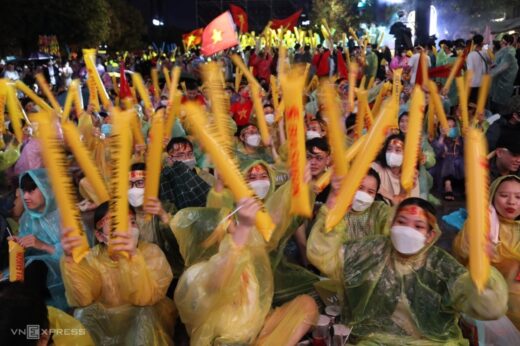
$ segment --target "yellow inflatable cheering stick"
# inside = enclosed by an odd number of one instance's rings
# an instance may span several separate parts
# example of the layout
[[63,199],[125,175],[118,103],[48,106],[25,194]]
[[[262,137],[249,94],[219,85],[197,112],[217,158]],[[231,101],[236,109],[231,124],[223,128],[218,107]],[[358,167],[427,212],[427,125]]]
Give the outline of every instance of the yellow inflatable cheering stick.
[[348,170],[348,164],[345,155],[345,149],[346,138],[345,133],[343,130],[342,118],[340,108],[337,102],[338,96],[334,85],[327,81],[321,83],[319,91],[323,107],[323,113],[327,122],[328,136],[327,136],[331,152],[334,165],[334,171],[337,176],[344,176]]
[[291,214],[309,217],[312,215],[312,211],[309,196],[309,186],[304,180],[304,172],[307,162],[306,157],[304,120],[303,113],[303,91],[305,83],[305,79],[302,67],[297,67],[285,74],[281,80],[282,92],[284,96],[285,104],[285,117],[286,131],[288,138],[288,155],[291,179],[292,196],[291,205]]
[[6,85],[6,92],[7,108],[10,116],[10,120],[14,131],[15,136],[18,142],[18,143],[22,143],[23,137],[21,120],[23,119],[23,115],[19,106],[16,95],[16,91],[14,89],[11,85]]
[[430,98],[433,99],[434,108],[434,112],[436,115],[442,129],[447,133],[449,129],[449,125],[448,125],[446,113],[445,113],[441,98],[438,92],[438,89],[436,83],[430,79],[429,84]]
[[94,82],[98,93],[105,110],[109,110],[112,106],[110,99],[99,74],[96,67],[95,63],[96,59],[96,49],[83,49],[83,53],[84,59],[88,74],[92,76]]
[[151,101],[149,93],[145,86],[142,78],[140,74],[138,73],[133,73],[132,76],[133,85],[134,85],[138,93],[142,100],[143,100],[145,109],[150,113],[148,114],[153,114],[154,110],[154,108]]
[[63,134],[67,144],[71,150],[78,163],[89,182],[92,186],[100,203],[110,200],[109,194],[102,177],[85,144],[80,139],[80,132],[72,122],[66,122],[62,124]]
[[357,155],[352,164],[352,168],[343,179],[338,195],[336,204],[334,208],[330,210],[326,218],[325,224],[327,232],[331,231],[343,218],[351,204],[354,196],[359,187],[360,183],[367,173],[372,163],[375,159],[385,140],[388,130],[393,126],[395,114],[397,113],[397,104],[394,102],[390,102],[385,107],[377,118],[374,125],[365,137],[367,137],[361,150],[362,155]]
[[[131,115],[130,111],[123,112],[116,108],[113,108],[113,130],[110,143],[111,152],[113,163],[110,181],[111,187],[110,214],[111,223],[110,226],[110,238],[108,244],[109,253],[114,254],[112,243],[113,240],[117,239],[115,232],[128,232],[129,218],[128,192],[129,188],[129,182],[130,160],[132,152],[131,141],[131,132],[130,127]],[[121,255],[129,259],[129,256],[127,252],[122,252]]]
[[181,72],[180,67],[176,66],[173,70],[172,74],[172,78],[169,89],[169,100],[167,109],[166,114],[166,120],[164,128],[164,136],[169,138],[171,136],[172,128],[175,122],[175,117],[180,113],[180,109],[182,97],[182,93],[178,90],[178,86]]
[[43,99],[36,95],[36,93],[20,80],[15,81],[15,87],[29,98],[37,105],[39,106],[42,111],[51,112],[53,111],[53,108],[46,103]]
[[37,133],[42,149],[41,154],[49,175],[52,188],[53,189],[60,214],[61,222],[64,228],[71,228],[72,232],[68,235],[81,237],[81,245],[73,249],[72,256],[75,263],[79,263],[89,253],[89,247],[86,235],[82,227],[81,216],[76,204],[76,197],[73,184],[68,173],[68,162],[62,144],[58,139],[55,127],[50,120],[50,115],[47,113],[41,113],[33,118],[38,122],[38,129]]
[[262,141],[262,143],[266,146],[270,145],[271,140],[268,127],[265,119],[265,115],[262,104],[261,97],[262,88],[256,79],[253,75],[247,68],[240,57],[235,54],[231,56],[231,58],[234,64],[241,70],[248,81],[250,89],[250,93],[253,103],[254,112],[258,122],[258,126]]
[[456,83],[459,95],[459,107],[461,114],[462,131],[464,134],[469,125],[468,101],[467,90],[465,84],[464,77],[456,77]]
[[[196,103],[192,102],[188,102],[185,107],[191,127],[195,136],[200,142],[203,148],[210,157],[224,183],[232,192],[235,201],[245,198],[254,196],[254,193],[248,186],[239,170],[237,163],[232,160],[221,147],[219,142],[213,134],[219,135],[215,129],[208,128],[204,110]],[[256,215],[256,227],[267,242],[270,238],[275,226],[270,216],[263,207]]]
[[[158,197],[159,189],[159,183],[161,168],[161,164],[162,160],[161,157],[163,149],[164,119],[164,109],[161,109],[155,113],[152,119],[152,123],[150,133],[150,142],[146,160],[145,188],[144,201],[147,201],[149,197]],[[146,218],[151,221],[152,215],[151,214],[147,214]]]
[[484,120],[484,110],[488,95],[491,82],[491,77],[489,74],[485,74],[482,78],[481,86],[480,86],[479,90],[476,110],[475,117],[476,117],[478,121],[480,121]]
[[425,100],[424,92],[422,91],[420,86],[416,86],[413,91],[410,105],[408,130],[406,134],[404,149],[404,157],[401,176],[401,184],[406,192],[409,194],[413,188],[415,180],[415,173],[420,153],[423,120],[424,116]]
[[488,186],[489,182],[486,139],[480,130],[473,128],[469,128],[465,135],[464,155],[466,178],[466,185],[468,218],[466,225],[469,235],[469,267],[471,277],[479,292],[483,292],[490,275],[490,260],[487,254],[486,249],[490,224],[489,219],[489,193]]
[[39,86],[44,94],[45,95],[52,106],[53,109],[59,114],[63,113],[62,112],[61,108],[50,88],[45,78],[42,73],[38,73],[36,76],[36,80]]

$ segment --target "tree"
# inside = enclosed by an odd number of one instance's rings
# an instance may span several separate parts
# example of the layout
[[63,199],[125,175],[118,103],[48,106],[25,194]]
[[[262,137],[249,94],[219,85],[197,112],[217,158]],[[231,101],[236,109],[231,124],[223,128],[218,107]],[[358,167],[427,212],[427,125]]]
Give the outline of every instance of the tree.
[[89,47],[96,47],[103,42],[109,42],[115,49],[126,49],[137,48],[141,43],[142,36],[145,32],[144,20],[138,11],[121,0],[44,0],[10,0],[5,2],[0,13],[0,54],[14,53],[27,55],[32,51],[37,50],[38,35],[56,35],[60,44],[84,48]]
[[110,8],[110,30],[107,42],[110,48],[114,48],[120,50],[130,50],[142,47],[143,44],[142,39],[146,32],[146,27],[141,13],[135,8],[129,5],[122,0],[109,0]]
[[[325,19],[331,29],[335,28],[337,33],[335,39],[339,38],[337,35],[348,31],[349,26],[356,29],[358,28],[360,23],[370,17],[370,12],[365,10],[361,12],[358,7],[359,0],[313,0],[313,3],[311,15],[311,20],[313,24],[321,24],[323,19]],[[365,3],[367,8],[373,5],[371,0],[367,0]]]

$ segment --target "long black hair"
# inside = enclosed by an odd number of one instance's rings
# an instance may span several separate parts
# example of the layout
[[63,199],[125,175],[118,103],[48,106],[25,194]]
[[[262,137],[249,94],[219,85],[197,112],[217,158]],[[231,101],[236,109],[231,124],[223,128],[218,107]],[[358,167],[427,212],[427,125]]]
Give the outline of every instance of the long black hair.
[[395,139],[397,139],[403,142],[403,146],[404,145],[405,139],[403,135],[399,133],[400,134],[394,134],[390,136],[386,139],[385,143],[376,160],[382,167],[386,168],[390,168],[386,160],[386,152],[391,141]]

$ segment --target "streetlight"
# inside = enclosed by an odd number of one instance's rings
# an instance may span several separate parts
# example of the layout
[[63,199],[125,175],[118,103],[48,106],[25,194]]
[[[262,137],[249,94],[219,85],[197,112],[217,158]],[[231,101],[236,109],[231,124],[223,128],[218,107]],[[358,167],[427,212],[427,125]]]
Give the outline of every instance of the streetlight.
[[155,18],[152,20],[152,24],[155,26],[164,26],[164,22],[159,19]]

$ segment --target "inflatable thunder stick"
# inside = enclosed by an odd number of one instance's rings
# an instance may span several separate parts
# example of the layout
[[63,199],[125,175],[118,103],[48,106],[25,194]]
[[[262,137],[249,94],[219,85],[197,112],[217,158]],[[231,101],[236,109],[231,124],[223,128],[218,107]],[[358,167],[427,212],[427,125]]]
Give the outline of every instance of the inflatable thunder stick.
[[336,204],[334,208],[330,210],[326,217],[325,224],[327,232],[330,232],[343,218],[352,202],[354,196],[359,187],[360,183],[367,173],[372,163],[375,159],[385,140],[388,129],[392,127],[395,122],[393,118],[397,111],[397,104],[394,102],[390,102],[385,107],[377,118],[372,128],[365,137],[366,139],[361,151],[364,155],[357,155],[351,166],[352,167],[344,178],[339,191]]
[[139,73],[133,73],[132,76],[132,81],[134,86],[135,86],[138,93],[142,100],[143,100],[145,108],[149,113],[150,115],[153,114],[154,109],[148,91],[145,86],[141,76]]
[[342,117],[340,107],[337,102],[338,98],[334,85],[327,81],[321,83],[320,88],[320,92],[325,118],[327,122],[328,136],[327,136],[330,148],[334,165],[334,171],[337,176],[344,176],[348,170],[348,164],[345,157],[345,147],[346,139],[342,124],[341,125]]
[[152,68],[151,71],[151,76],[153,88],[154,101],[157,102],[159,101],[160,97],[160,93],[158,76],[158,72],[156,68]]
[[71,150],[78,163],[95,192],[100,202],[108,201],[110,198],[109,194],[102,177],[86,146],[80,139],[80,133],[73,122],[66,122],[61,124],[62,128],[63,134],[67,144]]
[[447,121],[447,117],[445,112],[440,95],[439,95],[437,86],[435,82],[430,80],[429,83],[430,98],[433,99],[434,107],[434,112],[436,115],[442,129],[447,133],[449,129],[449,126]]
[[362,96],[361,97],[366,96],[367,92],[366,90],[360,89],[356,92],[358,100],[357,108],[355,126],[355,139],[357,139],[361,137],[363,132],[363,128],[365,127],[365,118],[366,108],[367,104],[361,102],[360,100],[360,95]]
[[40,88],[52,106],[52,107],[57,113],[61,114],[62,112],[61,108],[50,88],[45,78],[42,73],[38,73],[36,76],[36,80]]
[[36,93],[20,80],[15,81],[15,87],[29,98],[37,105],[39,106],[42,111],[52,112],[53,108],[46,103],[43,99],[36,95]]
[[72,256],[75,263],[79,263],[89,253],[89,247],[86,234],[82,228],[81,216],[76,204],[76,197],[71,179],[68,173],[68,162],[64,151],[62,142],[58,139],[56,131],[55,125],[50,122],[48,113],[40,113],[36,117],[38,124],[38,138],[42,148],[41,152],[43,160],[45,164],[60,213],[61,223],[64,228],[71,228],[70,236],[77,236],[81,237],[81,245],[73,249]]
[[95,84],[97,92],[99,93],[99,96],[103,105],[106,110],[110,109],[112,105],[107,92],[105,88],[95,64],[96,58],[96,53],[95,49],[83,49],[84,59],[88,74],[91,75]]
[[23,137],[21,120],[23,119],[23,115],[19,106],[14,88],[10,85],[6,85],[6,94],[7,108],[10,115],[10,119],[13,129],[16,138],[19,143],[22,143]]
[[[240,171],[237,164],[231,158],[222,148],[218,142],[211,134],[211,132],[207,125],[204,111],[199,104],[192,102],[188,102],[185,107],[194,135],[200,142],[203,148],[210,157],[225,185],[229,188],[233,195],[235,201],[254,196],[254,192],[250,189]],[[256,216],[256,228],[263,236],[266,241],[270,239],[275,226],[270,216],[263,206]]]
[[469,125],[468,102],[467,91],[465,86],[464,77],[457,77],[456,80],[457,89],[459,94],[459,107],[461,112],[461,116],[462,130],[464,134]]
[[164,128],[164,136],[169,138],[171,135],[172,128],[174,124],[176,115],[180,114],[180,109],[182,97],[182,93],[178,90],[178,86],[181,72],[180,67],[177,66],[173,68],[172,74],[172,78],[169,89],[169,100],[166,113],[166,120]]
[[[150,140],[149,147],[146,159],[145,189],[144,196],[145,203],[149,197],[158,197],[159,189],[159,183],[161,168],[161,164],[162,160],[161,157],[163,149],[164,121],[164,109],[161,109],[155,113],[152,119],[150,134]],[[147,214],[146,218],[151,221],[152,215],[151,214]]]
[[457,72],[459,71],[460,67],[463,63],[464,59],[462,55],[459,55],[456,61],[452,67],[449,74],[448,78],[443,88],[443,90],[449,90]]
[[486,139],[480,130],[473,128],[469,128],[465,135],[464,156],[465,162],[467,201],[468,219],[466,225],[469,235],[469,268],[471,277],[479,292],[483,292],[488,280],[490,273],[490,260],[485,250],[488,240],[488,234],[490,225],[489,216],[489,193],[488,186],[489,182]]
[[484,120],[484,110],[488,95],[491,82],[491,77],[489,74],[485,74],[482,78],[481,85],[479,89],[477,104],[475,116],[479,118],[479,120]]
[[[71,82],[66,98],[62,115],[62,122],[65,122],[69,120],[69,117],[72,106],[74,102],[75,94],[78,87],[79,80],[76,79]],[[76,113],[79,114],[83,110],[76,110]]]
[[312,210],[309,197],[309,186],[304,180],[304,173],[307,162],[306,161],[305,135],[303,111],[303,90],[305,82],[301,68],[295,68],[282,77],[282,92],[284,96],[285,104],[285,120],[288,145],[288,165],[290,169],[292,196],[290,214],[308,217],[312,216]]
[[354,62],[349,65],[348,74],[348,81],[349,85],[348,94],[348,106],[351,111],[354,109],[355,95],[355,89],[357,76],[359,68],[357,63]]
[[405,191],[409,194],[414,186],[416,168],[420,153],[421,140],[425,103],[425,96],[420,86],[416,86],[413,91],[409,111],[409,118],[408,129],[405,140],[404,149],[404,157],[401,176],[401,184]]
[[[129,182],[130,160],[132,152],[130,122],[132,116],[135,116],[132,111],[122,112],[120,109],[114,108],[113,133],[111,137],[110,146],[113,163],[110,181],[111,186],[110,215],[111,222],[110,225],[110,237],[108,245],[109,254],[114,254],[112,242],[117,238],[114,232],[128,232],[129,218],[129,209],[128,198]],[[129,258],[128,252],[121,252],[122,256]]]

